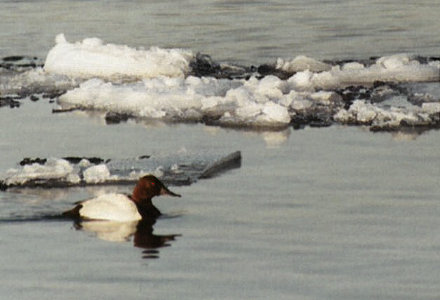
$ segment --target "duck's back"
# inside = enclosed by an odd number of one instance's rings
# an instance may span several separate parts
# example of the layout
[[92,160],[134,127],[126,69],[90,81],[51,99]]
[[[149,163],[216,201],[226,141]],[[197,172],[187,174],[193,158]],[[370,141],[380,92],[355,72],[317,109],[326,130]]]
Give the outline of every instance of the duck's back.
[[127,196],[123,194],[111,193],[113,194],[105,194],[92,199],[80,202],[81,207],[79,210],[79,214],[81,218],[100,220],[110,220],[123,222],[141,220],[142,218],[135,203]]

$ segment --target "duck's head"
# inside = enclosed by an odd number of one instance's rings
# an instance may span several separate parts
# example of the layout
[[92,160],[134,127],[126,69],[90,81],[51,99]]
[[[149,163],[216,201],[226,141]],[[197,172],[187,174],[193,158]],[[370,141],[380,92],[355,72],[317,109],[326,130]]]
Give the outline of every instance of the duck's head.
[[139,203],[144,200],[149,200],[155,196],[163,195],[167,195],[176,197],[180,197],[182,196],[171,191],[158,179],[152,175],[147,175],[140,178],[138,182],[133,191],[132,198],[135,201]]

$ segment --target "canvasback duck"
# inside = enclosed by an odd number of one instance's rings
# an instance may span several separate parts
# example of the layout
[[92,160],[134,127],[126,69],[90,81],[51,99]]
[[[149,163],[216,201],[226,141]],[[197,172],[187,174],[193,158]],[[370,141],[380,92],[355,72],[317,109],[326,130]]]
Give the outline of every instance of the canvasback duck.
[[171,191],[158,179],[152,175],[146,175],[139,179],[133,191],[132,195],[118,194],[115,193],[102,195],[95,198],[77,202],[74,208],[63,213],[64,216],[72,217],[77,219],[106,220],[125,222],[130,221],[136,221],[146,219],[156,218],[162,214],[153,204],[151,199],[155,196],[162,195],[168,195],[178,197],[182,196]]

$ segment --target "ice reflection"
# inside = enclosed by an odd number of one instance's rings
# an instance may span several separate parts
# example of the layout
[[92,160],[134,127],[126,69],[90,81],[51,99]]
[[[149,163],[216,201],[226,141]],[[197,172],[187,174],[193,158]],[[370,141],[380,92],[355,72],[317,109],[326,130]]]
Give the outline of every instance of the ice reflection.
[[288,129],[287,130],[279,131],[270,131],[264,132],[261,134],[268,148],[277,148],[283,145],[288,139],[292,130]]
[[120,222],[101,220],[103,221],[79,221],[74,224],[75,228],[93,234],[98,238],[106,241],[115,242],[132,242],[135,247],[144,249],[143,254],[143,259],[159,258],[159,253],[158,248],[171,246],[170,242],[175,240],[181,234],[157,235],[153,233],[154,229],[153,225],[156,223],[156,219],[149,219],[145,220],[130,222]]
[[[433,129],[431,128],[425,127],[422,127],[418,128],[411,128],[403,129],[393,132],[391,132],[392,138],[395,141],[404,141],[402,142],[409,141],[414,141],[420,136],[431,131]],[[436,129],[433,130],[437,130],[437,127]]]

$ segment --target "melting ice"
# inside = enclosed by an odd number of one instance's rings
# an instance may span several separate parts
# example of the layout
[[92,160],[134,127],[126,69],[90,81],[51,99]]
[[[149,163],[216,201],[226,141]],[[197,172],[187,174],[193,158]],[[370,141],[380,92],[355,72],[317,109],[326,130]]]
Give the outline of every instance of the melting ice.
[[80,157],[23,159],[16,168],[12,168],[0,175],[0,189],[5,189],[13,187],[63,187],[81,185],[112,184],[121,184],[137,182],[138,178],[146,174],[153,174],[170,184],[181,185],[188,185],[200,179],[216,176],[228,170],[241,167],[241,153],[238,151],[225,155],[201,153],[196,154],[183,153],[171,154],[167,156],[143,156],[135,158],[115,159],[85,158]]
[[301,126],[306,124],[324,126],[336,123],[366,125],[378,130],[384,129],[391,130],[403,127],[438,127],[440,123],[440,91],[439,82],[440,58],[424,58],[403,54],[399,54],[361,61],[323,62],[304,56],[298,56],[290,61],[278,58],[274,63],[260,66],[238,66],[216,63],[205,56],[181,49],[163,49],[155,47],[148,49],[137,49],[122,45],[106,44],[98,38],[87,38],[80,42],[69,43],[63,35],[57,35],[55,46],[49,51],[43,68],[35,68],[0,81],[0,88],[9,93],[25,90],[39,92],[54,89],[61,90],[63,94],[57,100],[62,109],[73,109],[101,111],[108,116],[122,115],[128,118],[145,119],[156,119],[168,121],[201,122],[214,125],[256,128],[284,128],[290,125]]

